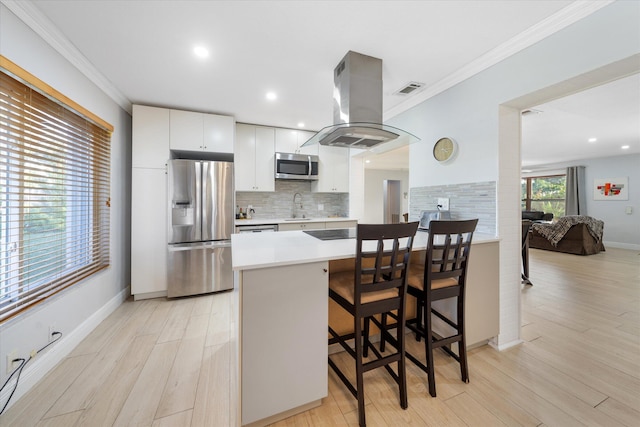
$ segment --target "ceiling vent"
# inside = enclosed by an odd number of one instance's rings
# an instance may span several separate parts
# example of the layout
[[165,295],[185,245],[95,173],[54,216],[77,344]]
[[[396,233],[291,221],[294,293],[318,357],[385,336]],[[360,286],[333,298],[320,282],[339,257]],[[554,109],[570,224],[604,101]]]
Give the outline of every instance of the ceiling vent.
[[410,82],[404,86],[399,90],[394,93],[394,95],[400,95],[405,96],[410,94],[424,87],[425,85],[424,83],[416,82]]

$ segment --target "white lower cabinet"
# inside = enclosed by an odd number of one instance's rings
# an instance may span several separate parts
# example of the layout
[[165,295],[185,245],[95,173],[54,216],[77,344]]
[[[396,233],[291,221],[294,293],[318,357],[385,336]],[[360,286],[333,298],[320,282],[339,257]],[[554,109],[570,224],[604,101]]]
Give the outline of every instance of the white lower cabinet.
[[131,292],[135,299],[151,298],[166,295],[167,287],[167,227],[166,223],[167,201],[167,179],[165,169],[132,168],[131,238]]
[[331,229],[338,229],[351,228],[355,228],[357,225],[357,221],[353,220],[353,221],[348,220],[350,221],[338,221],[326,222],[326,227],[324,228]]
[[315,222],[301,223],[295,222],[293,223],[280,223],[278,226],[278,231],[306,230],[322,229],[326,228],[326,223],[322,222]]
[[241,339],[241,378],[242,402],[241,425],[249,424],[320,400],[328,395],[327,359],[328,355],[327,335],[328,315],[328,261],[242,271],[239,278],[242,298]]

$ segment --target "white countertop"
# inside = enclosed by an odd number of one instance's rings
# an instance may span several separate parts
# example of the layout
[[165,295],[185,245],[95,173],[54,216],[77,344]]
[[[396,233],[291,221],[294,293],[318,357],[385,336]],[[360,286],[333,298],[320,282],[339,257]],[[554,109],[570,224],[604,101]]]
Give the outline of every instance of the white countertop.
[[[275,233],[249,233],[232,235],[232,260],[234,270],[245,270],[322,261],[346,258],[355,256],[355,239],[328,240],[322,241],[301,231],[284,231]],[[414,251],[426,248],[428,232],[418,231],[415,238],[413,247]],[[473,244],[480,244],[500,241],[496,236],[479,233],[474,233]],[[348,220],[344,218],[339,219],[334,220]]]
[[282,218],[238,219],[235,220],[235,226],[252,225],[278,224],[285,223],[307,223],[328,222],[351,221],[357,221],[356,219],[344,217],[319,217],[315,218]]

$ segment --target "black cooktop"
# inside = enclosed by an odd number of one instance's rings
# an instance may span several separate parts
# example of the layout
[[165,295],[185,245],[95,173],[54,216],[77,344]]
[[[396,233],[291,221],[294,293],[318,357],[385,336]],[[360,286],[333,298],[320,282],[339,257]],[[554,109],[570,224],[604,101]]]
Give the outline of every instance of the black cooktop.
[[309,230],[304,230],[304,232],[315,238],[322,240],[352,239],[356,238],[356,228],[347,228],[345,229],[331,229]]

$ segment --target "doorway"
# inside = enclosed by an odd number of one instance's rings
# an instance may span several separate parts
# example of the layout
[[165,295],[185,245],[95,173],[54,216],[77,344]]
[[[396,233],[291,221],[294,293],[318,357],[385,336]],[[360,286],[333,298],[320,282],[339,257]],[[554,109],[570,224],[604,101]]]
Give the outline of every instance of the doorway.
[[401,208],[401,202],[402,186],[400,180],[395,180],[385,179],[383,182],[383,222],[386,224],[396,224],[400,222]]
[[520,199],[521,188],[520,184],[521,176],[520,167],[514,169],[513,164],[520,165],[521,153],[521,111],[549,101],[570,95],[639,72],[640,55],[634,55],[627,58],[512,100],[499,106],[499,144],[498,151],[502,154],[499,160],[498,183],[498,206],[497,215],[498,235],[507,237],[502,239],[500,258],[501,271],[500,324],[500,334],[491,344],[501,350],[508,348],[520,342],[521,309],[520,293],[521,281],[521,206]]

